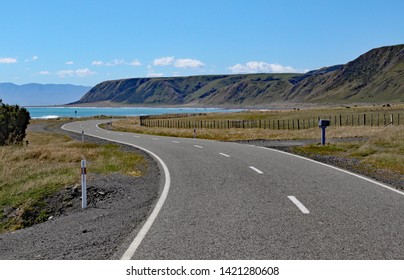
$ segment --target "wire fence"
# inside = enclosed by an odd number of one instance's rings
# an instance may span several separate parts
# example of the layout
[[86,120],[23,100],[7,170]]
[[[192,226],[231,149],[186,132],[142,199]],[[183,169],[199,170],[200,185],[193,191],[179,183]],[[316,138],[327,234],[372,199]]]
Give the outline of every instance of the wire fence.
[[399,125],[404,125],[404,113],[363,113],[359,114],[322,115],[314,117],[297,119],[272,119],[250,120],[182,120],[177,118],[189,117],[189,114],[179,115],[172,115],[175,119],[170,119],[170,116],[159,117],[157,116],[140,116],[140,125],[148,127],[161,128],[190,129],[262,129],[285,130],[298,130],[318,127],[318,121],[321,119],[326,119],[330,121],[330,126],[337,126],[341,127],[352,126],[376,126]]

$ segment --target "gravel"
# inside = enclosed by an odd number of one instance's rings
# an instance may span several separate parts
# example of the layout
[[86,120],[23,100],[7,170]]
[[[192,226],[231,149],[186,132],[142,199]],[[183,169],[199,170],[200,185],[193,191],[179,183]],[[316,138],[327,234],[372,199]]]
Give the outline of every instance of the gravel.
[[[47,200],[47,208],[52,214],[48,221],[31,227],[0,235],[0,259],[97,259],[119,259],[135,236],[140,227],[152,210],[155,203],[160,194],[162,185],[160,169],[156,162],[147,154],[132,147],[124,145],[120,145],[124,151],[141,153],[147,162],[147,167],[143,176],[139,177],[128,176],[117,173],[106,175],[88,174],[88,207],[85,211],[81,209],[81,187],[77,185],[67,187]],[[79,140],[80,135],[63,131],[58,126],[52,125],[40,124],[38,125],[31,125],[29,129],[33,131],[47,131],[67,134]],[[86,136],[86,141],[103,144],[108,142],[106,141]]]

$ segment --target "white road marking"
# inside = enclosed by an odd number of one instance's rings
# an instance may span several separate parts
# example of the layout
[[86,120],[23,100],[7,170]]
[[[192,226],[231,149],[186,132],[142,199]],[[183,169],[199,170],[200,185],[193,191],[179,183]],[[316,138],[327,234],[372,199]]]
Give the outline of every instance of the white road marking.
[[124,136],[124,134],[120,133],[117,135]]
[[[129,143],[117,140],[113,140],[106,138],[100,136],[90,135],[105,140],[123,144],[135,147],[148,153],[157,159],[157,161],[162,165],[165,176],[165,182],[162,193],[157,203],[149,217],[132,242],[121,258],[121,260],[130,260],[135,253],[138,247],[139,246],[154,222],[162,207],[167,197],[171,183],[170,173],[167,166],[162,159],[152,152],[142,147]],[[66,130],[65,125],[61,128]],[[71,130],[70,131],[78,133],[77,131]]]
[[154,140],[158,141],[160,139],[156,138],[152,138],[152,140]]
[[141,136],[134,135],[133,137],[135,138],[139,138]]
[[292,196],[288,196],[289,199],[298,207],[301,212],[305,214],[309,214],[310,212],[296,197]]
[[392,191],[404,196],[404,192],[400,191],[389,186],[366,177],[337,167],[320,162],[307,158],[297,155],[282,151],[270,148],[264,147],[257,147],[263,149],[264,149],[294,157],[308,161],[321,165],[337,170],[364,180],[372,183]]
[[203,147],[198,145],[194,145],[194,147],[202,149]]
[[252,166],[249,166],[249,168],[255,171],[259,174],[263,174],[263,172],[256,168]]
[[179,144],[181,142],[177,141],[173,141],[171,142]]
[[221,155],[225,157],[228,157],[229,159],[230,156],[226,154],[222,153],[218,153]]

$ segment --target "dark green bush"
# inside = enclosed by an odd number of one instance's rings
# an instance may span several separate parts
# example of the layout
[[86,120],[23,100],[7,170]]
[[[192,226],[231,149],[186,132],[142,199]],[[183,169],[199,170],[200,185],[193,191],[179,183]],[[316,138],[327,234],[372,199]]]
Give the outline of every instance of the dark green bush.
[[4,145],[17,144],[21,144],[26,135],[26,129],[29,123],[30,117],[28,110],[17,105],[12,105],[4,104],[0,98],[0,146]]

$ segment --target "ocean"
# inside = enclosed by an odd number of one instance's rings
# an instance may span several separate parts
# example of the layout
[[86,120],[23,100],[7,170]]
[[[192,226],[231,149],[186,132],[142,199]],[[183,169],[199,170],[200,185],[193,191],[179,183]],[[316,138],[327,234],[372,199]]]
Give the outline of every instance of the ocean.
[[30,114],[31,118],[36,119],[49,119],[63,117],[87,117],[103,115],[106,116],[134,116],[151,115],[170,114],[193,113],[223,112],[236,112],[242,110],[234,109],[204,108],[169,108],[123,107],[26,107]]

